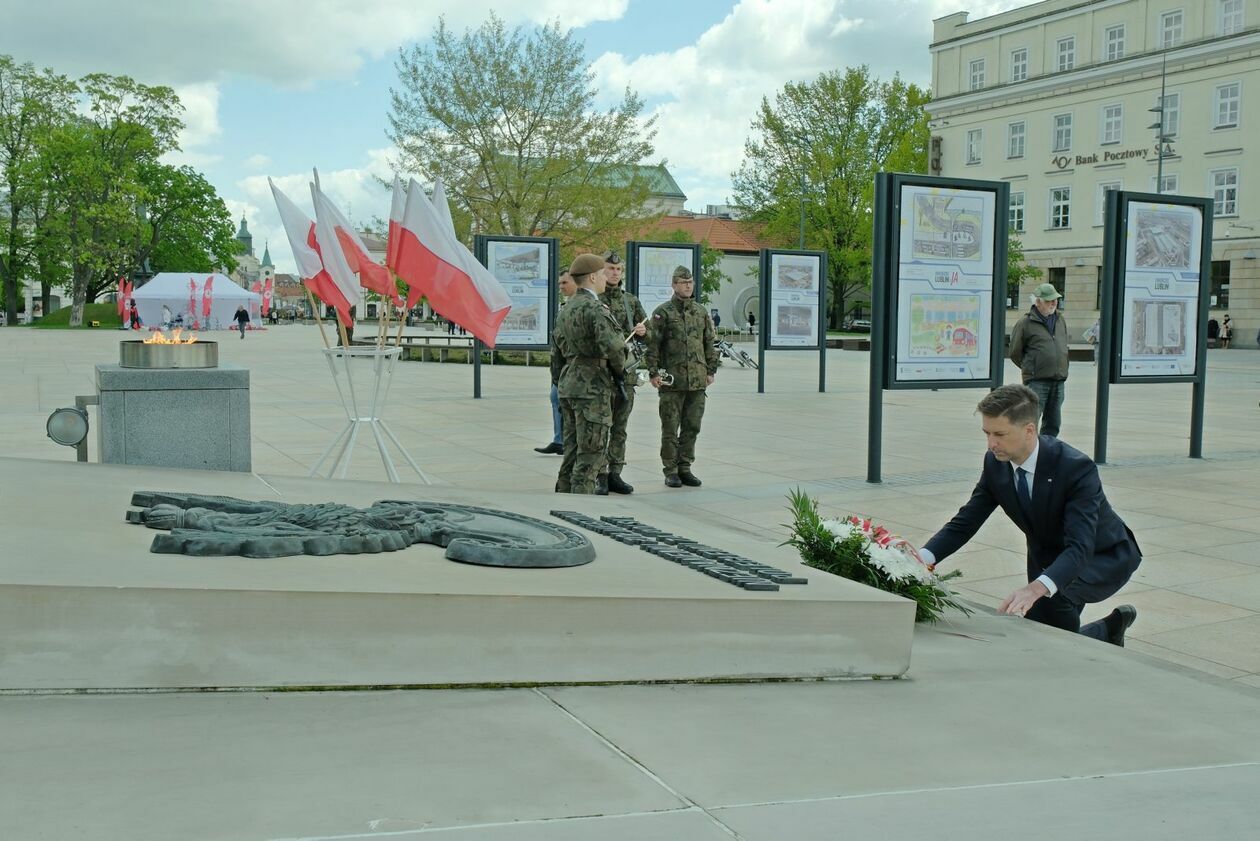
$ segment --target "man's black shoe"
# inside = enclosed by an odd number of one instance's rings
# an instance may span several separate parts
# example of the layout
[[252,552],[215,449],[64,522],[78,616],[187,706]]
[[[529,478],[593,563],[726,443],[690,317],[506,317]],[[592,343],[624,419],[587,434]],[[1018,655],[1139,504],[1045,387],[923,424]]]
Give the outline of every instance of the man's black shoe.
[[674,488],[679,488],[682,486],[682,482],[678,474],[671,474],[665,477],[664,483],[667,487]]
[[682,484],[691,487],[698,487],[702,485],[701,480],[693,474],[689,472],[680,472],[678,475]]
[[538,448],[533,448],[536,452],[544,454],[557,454],[562,455],[564,451],[563,445],[558,443],[552,442],[544,447]]
[[1104,620],[1108,633],[1108,642],[1119,647],[1124,647],[1125,633],[1137,618],[1137,612],[1134,606],[1126,604],[1120,606],[1111,612]]
[[609,491],[609,480],[607,474],[600,474],[596,476],[595,495],[608,495]]
[[609,474],[607,480],[607,487],[610,492],[618,494],[628,495],[633,493],[634,487],[622,480],[619,474]]

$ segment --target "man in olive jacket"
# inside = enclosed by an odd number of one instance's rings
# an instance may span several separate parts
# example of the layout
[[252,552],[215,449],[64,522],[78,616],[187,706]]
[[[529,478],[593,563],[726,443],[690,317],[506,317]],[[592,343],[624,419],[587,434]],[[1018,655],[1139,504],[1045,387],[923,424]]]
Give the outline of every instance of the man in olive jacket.
[[1051,283],[1043,283],[1036,288],[1033,306],[1013,327],[1010,335],[1009,358],[1020,367],[1024,385],[1036,393],[1041,407],[1040,430],[1041,435],[1057,437],[1061,423],[1061,411],[1069,365],[1068,330],[1064,316],[1057,311],[1060,295]]
[[[604,253],[606,286],[605,292],[601,297],[620,329],[623,339],[634,333],[636,342],[646,334],[646,314],[639,300],[632,294],[625,290],[622,284],[623,266],[619,255],[612,251]],[[620,477],[625,464],[628,419],[634,406],[637,378],[634,372],[628,372],[624,379],[624,399],[614,401],[608,451],[607,486],[610,492],[620,494],[633,494],[633,487]]]
[[[701,481],[691,470],[695,457],[695,445],[704,412],[707,386],[713,384],[719,358],[714,345],[714,329],[708,312],[693,299],[695,284],[690,270],[680,265],[674,270],[671,281],[674,297],[654,310],[648,332],[646,361],[651,384],[659,390],[659,413],[662,429],[661,454],[666,487],[701,486]],[[672,376],[672,384],[663,382],[662,370]]]
[[[554,341],[563,358],[558,384],[563,429],[565,458],[557,484],[557,490],[580,494],[596,494],[596,477],[604,467],[609,431],[612,423],[613,371],[619,374],[624,361],[622,339],[616,324],[598,297],[604,290],[603,260],[598,255],[584,254],[575,259],[569,271],[578,289],[557,319]],[[565,468],[571,468],[571,475],[564,475]]]

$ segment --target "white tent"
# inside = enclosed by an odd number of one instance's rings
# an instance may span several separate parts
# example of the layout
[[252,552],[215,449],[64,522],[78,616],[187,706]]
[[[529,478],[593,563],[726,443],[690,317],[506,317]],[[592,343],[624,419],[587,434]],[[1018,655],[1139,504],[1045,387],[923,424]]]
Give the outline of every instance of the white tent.
[[[162,326],[164,319],[163,307],[168,307],[172,318],[182,316],[183,326],[206,330],[235,328],[234,316],[237,308],[243,304],[249,310],[252,320],[257,321],[260,317],[261,296],[242,288],[227,276],[217,273],[213,275],[167,272],[157,274],[142,286],[137,287],[133,295],[140,318],[146,328],[157,328]],[[206,282],[212,276],[209,317],[204,316]]]

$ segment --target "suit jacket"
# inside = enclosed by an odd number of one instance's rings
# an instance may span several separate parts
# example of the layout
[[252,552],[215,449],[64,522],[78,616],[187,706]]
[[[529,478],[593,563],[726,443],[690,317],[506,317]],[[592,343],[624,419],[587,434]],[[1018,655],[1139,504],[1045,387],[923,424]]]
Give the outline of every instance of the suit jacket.
[[1108,597],[1126,583],[1141,561],[1140,549],[1131,531],[1111,507],[1103,493],[1096,464],[1084,454],[1054,437],[1041,436],[1031,495],[1030,516],[1026,518],[1017,499],[1011,463],[998,461],[991,452],[985,454],[982,474],[969,500],[950,521],[925,546],[940,561],[956,551],[976,533],[998,505],[1025,534],[1027,542],[1027,573],[1030,581],[1045,573],[1061,592],[1075,581],[1087,597],[1081,600],[1095,602]]

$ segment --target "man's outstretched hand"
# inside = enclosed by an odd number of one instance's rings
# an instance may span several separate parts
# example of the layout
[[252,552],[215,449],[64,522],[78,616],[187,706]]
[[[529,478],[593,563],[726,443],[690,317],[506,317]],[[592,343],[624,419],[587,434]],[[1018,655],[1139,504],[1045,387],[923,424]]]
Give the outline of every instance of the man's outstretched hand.
[[1003,601],[999,608],[999,613],[1020,616],[1024,616],[1037,600],[1049,595],[1049,590],[1039,581],[1035,580],[1015,591]]

